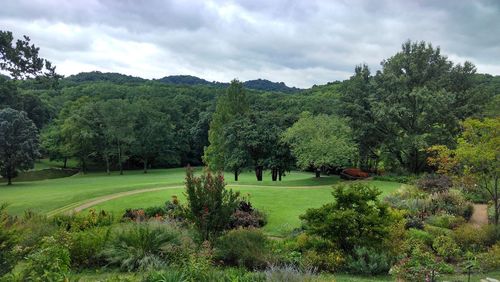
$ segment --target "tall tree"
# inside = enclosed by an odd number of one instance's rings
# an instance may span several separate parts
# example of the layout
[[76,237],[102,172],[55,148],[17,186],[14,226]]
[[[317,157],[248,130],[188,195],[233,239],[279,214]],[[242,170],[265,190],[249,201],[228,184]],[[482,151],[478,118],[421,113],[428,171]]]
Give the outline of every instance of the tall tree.
[[427,155],[425,149],[435,144],[454,145],[454,138],[460,131],[459,122],[481,107],[487,100],[479,91],[475,91],[473,85],[474,65],[468,62],[461,65],[455,65],[440,53],[440,49],[424,42],[408,42],[402,44],[402,51],[382,62],[382,70],[371,78],[367,67],[358,67],[355,74],[344,87],[342,93],[342,114],[348,117],[361,146],[362,159],[372,153],[377,159],[378,149],[385,154],[385,162],[394,167],[402,166],[409,172],[419,172],[425,169]]
[[320,178],[320,173],[321,169],[329,167],[341,167],[350,165],[357,152],[357,144],[353,141],[352,132],[345,120],[333,116],[321,115],[314,116],[307,112],[305,112],[298,121],[283,134],[283,140],[289,144],[293,153],[297,160],[297,165],[304,169],[312,167],[316,170],[316,176]]
[[8,182],[8,186],[12,184],[12,178],[16,176],[19,170],[27,170],[33,168],[35,159],[39,156],[38,146],[39,148],[38,131],[35,125],[27,116],[25,112],[21,112],[8,108],[6,109],[0,110],[0,171],[3,177],[7,178]]
[[212,117],[208,136],[210,145],[205,149],[204,162],[213,170],[220,170],[224,169],[224,142],[223,135],[224,127],[230,122],[241,118],[248,112],[249,106],[244,88],[243,87],[242,83],[237,80],[233,80],[227,90],[225,94],[219,97],[217,103],[216,110]]
[[146,100],[140,100],[133,104],[136,114],[133,126],[134,140],[131,146],[132,153],[139,156],[143,163],[144,169],[144,173],[147,173],[148,165],[154,158],[163,155],[174,155],[174,133],[173,135],[174,127],[169,117],[156,109],[154,104]]

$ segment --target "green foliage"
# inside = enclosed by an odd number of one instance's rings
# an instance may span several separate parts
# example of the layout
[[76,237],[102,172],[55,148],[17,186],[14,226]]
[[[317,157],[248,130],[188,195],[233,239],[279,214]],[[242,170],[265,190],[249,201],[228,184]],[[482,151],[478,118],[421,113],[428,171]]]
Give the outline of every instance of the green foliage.
[[451,262],[456,260],[460,258],[461,252],[461,251],[459,247],[456,243],[451,236],[439,236],[434,239],[432,245],[433,248],[439,256],[445,259],[446,261]]
[[105,266],[107,262],[102,252],[108,242],[110,234],[110,228],[93,228],[88,230],[70,233],[71,242],[69,249],[72,267],[81,269],[84,268],[88,268]]
[[131,271],[136,270],[147,270],[177,263],[186,259],[190,251],[192,242],[185,237],[182,232],[171,226],[157,223],[139,223],[126,225],[115,230],[114,231],[103,253],[109,263],[118,266],[123,270]]
[[0,175],[7,178],[9,186],[11,183],[11,179],[17,175],[18,171],[27,170],[33,168],[34,162],[39,155],[39,148],[38,132],[36,127],[32,121],[28,118],[25,112],[21,112],[8,108],[0,110]]
[[328,167],[341,167],[350,165],[356,153],[356,145],[353,140],[351,135],[351,131],[345,120],[332,116],[322,115],[314,116],[307,112],[302,114],[301,118],[290,128],[283,134],[283,140],[289,144],[293,153],[297,160],[297,165],[304,169],[311,167],[317,168]]
[[466,221],[463,217],[446,214],[443,214],[439,215],[433,215],[426,219],[426,223],[437,227],[445,228],[450,229],[454,229],[460,226],[461,225],[466,223]]
[[391,268],[390,273],[398,279],[404,281],[430,281],[431,277],[437,277],[441,273],[453,273],[453,268],[449,265],[439,261],[435,258],[433,254],[418,247],[414,249],[409,257],[403,259]]
[[56,225],[61,227],[69,231],[81,231],[96,227],[109,226],[114,222],[112,214],[105,212],[107,211],[102,210],[98,212],[94,209],[90,209],[86,215],[79,214],[67,215],[59,215],[53,218]]
[[454,230],[453,234],[453,238],[461,248],[465,251],[471,251],[476,252],[484,250],[496,243],[500,238],[500,231],[495,226],[491,225],[486,225],[479,227],[470,224],[466,224],[461,226]]
[[353,254],[349,258],[347,264],[347,268],[350,273],[357,274],[368,275],[387,274],[390,269],[391,263],[389,256],[385,253],[378,250],[368,248],[364,247],[356,247]]
[[482,269],[485,271],[490,271],[500,269],[500,243],[497,243],[490,248],[489,248],[487,252],[479,254],[478,256],[478,260]]
[[363,183],[356,183],[348,186],[341,185],[335,186],[332,194],[334,198],[334,202],[325,205],[320,208],[307,210],[306,214],[302,215],[301,218],[304,222],[304,228],[308,233],[320,236],[335,243],[338,247],[347,252],[351,252],[355,246],[364,246],[377,247],[383,239],[388,233],[388,227],[395,222],[395,218],[391,213],[387,205],[379,201],[378,197],[381,192],[375,188]]
[[23,281],[64,281],[69,274],[70,266],[70,256],[67,245],[51,236],[52,237],[45,237],[42,241],[40,248],[26,257],[26,264],[21,275]]
[[188,168],[186,176],[186,196],[188,203],[188,217],[194,224],[199,234],[203,240],[215,239],[220,233],[229,227],[231,216],[239,205],[239,193],[225,189],[225,184],[223,176],[220,172],[214,176],[208,169],[199,177],[194,176],[193,170]]
[[336,250],[327,252],[323,252],[314,250],[307,250],[302,254],[301,267],[307,269],[316,269],[320,271],[332,272],[337,272],[344,267],[345,263],[345,256],[340,251]]
[[224,169],[225,164],[224,159],[224,155],[225,149],[223,136],[224,127],[229,123],[239,119],[249,110],[249,106],[245,91],[241,82],[233,80],[227,89],[226,93],[218,98],[216,109],[211,121],[208,136],[210,145],[205,149],[204,161],[211,169],[215,171]]
[[427,192],[432,193],[442,192],[446,192],[451,188],[453,184],[451,178],[445,175],[435,174],[425,174],[417,181],[416,185],[421,189]]
[[317,280],[312,270],[308,269],[309,270],[304,271],[292,265],[286,265],[284,266],[271,266],[264,272],[265,276],[265,281],[274,282],[282,281],[293,282],[300,282],[305,281],[309,282]]
[[360,144],[360,157],[362,166],[370,165],[375,166],[382,158],[387,169],[396,169],[401,166],[410,172],[422,172],[426,167],[426,154],[424,150],[433,145],[438,144],[454,145],[454,137],[460,130],[459,121],[477,112],[486,103],[488,98],[484,92],[475,90],[473,81],[475,70],[475,66],[468,62],[461,65],[455,65],[440,53],[440,49],[424,42],[407,42],[403,43],[401,51],[382,62],[382,70],[372,77],[367,66],[357,66],[353,77],[342,86],[340,111],[343,116],[349,117],[356,139]]
[[264,268],[269,261],[269,243],[266,236],[260,231],[256,229],[241,229],[232,230],[218,239],[215,248],[215,258],[224,261],[225,264],[230,265],[244,267],[251,269]]
[[429,246],[432,245],[433,240],[433,236],[427,232],[426,231],[412,228],[408,230],[408,234],[407,235],[409,240],[415,242],[419,242]]

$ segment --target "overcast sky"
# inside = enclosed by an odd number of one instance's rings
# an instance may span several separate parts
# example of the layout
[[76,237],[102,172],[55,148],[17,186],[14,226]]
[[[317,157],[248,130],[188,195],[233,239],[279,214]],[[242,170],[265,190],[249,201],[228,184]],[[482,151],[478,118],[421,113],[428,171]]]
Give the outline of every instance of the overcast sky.
[[167,75],[186,74],[198,76],[209,80],[228,81],[235,77],[244,80],[260,78],[284,82],[289,86],[305,87],[348,78],[352,75],[355,65],[365,63],[375,70],[379,68],[380,61],[396,53],[406,39],[427,41],[441,47],[443,53],[455,62],[471,61],[477,66],[478,72],[500,75],[500,0],[482,1],[476,0],[422,1],[416,0],[380,1],[365,1],[347,0],[343,1],[285,0],[210,1],[108,0],[57,1],[53,0],[0,0],[0,29],[13,31],[16,37],[27,34],[41,50],[41,55],[56,64],[58,72],[67,75],[88,71],[117,72],[147,78],[160,78]]

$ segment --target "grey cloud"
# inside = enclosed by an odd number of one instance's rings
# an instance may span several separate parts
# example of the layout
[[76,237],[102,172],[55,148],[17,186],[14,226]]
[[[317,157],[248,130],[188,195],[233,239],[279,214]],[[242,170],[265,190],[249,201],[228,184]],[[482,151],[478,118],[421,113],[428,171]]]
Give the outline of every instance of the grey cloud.
[[[440,46],[443,53],[462,60],[470,60],[478,66],[480,72],[484,69],[490,71],[500,70],[500,2],[494,0],[474,1],[459,0],[437,1],[424,0],[408,1],[386,0],[382,1],[262,0],[183,1],[137,0],[114,1],[110,0],[66,1],[17,0],[5,2],[0,10],[0,28],[14,31],[16,35],[29,34],[47,57],[59,65],[71,61],[75,65],[95,66],[98,70],[117,70],[146,77],[160,77],[164,75],[184,73],[196,75],[209,79],[228,80],[234,77],[250,80],[259,77],[285,82],[290,85],[305,87],[330,81],[348,78],[357,64],[366,63],[375,71],[381,61],[399,51],[401,43],[408,39],[428,41]],[[70,74],[82,70],[60,67]],[[136,51],[126,46],[140,46]]]

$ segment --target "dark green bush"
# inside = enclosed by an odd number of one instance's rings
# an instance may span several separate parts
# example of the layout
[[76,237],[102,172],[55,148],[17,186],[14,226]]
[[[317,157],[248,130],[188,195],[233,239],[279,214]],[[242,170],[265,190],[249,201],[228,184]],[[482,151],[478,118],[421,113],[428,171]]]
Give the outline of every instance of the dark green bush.
[[486,225],[479,227],[475,226],[471,224],[465,224],[454,230],[453,234],[453,238],[462,249],[462,250],[476,252],[483,251],[490,247],[497,242],[500,238],[500,229],[492,225]]
[[401,175],[389,174],[386,174],[382,175],[378,175],[373,177],[374,180],[384,181],[397,182],[407,184],[412,184],[415,182],[416,178],[416,176],[414,175]]
[[430,217],[426,219],[426,223],[437,227],[445,228],[450,229],[454,229],[466,223],[466,220],[462,217],[446,214],[440,214],[442,215],[438,215],[430,216]]
[[264,268],[268,262],[270,253],[269,250],[269,244],[267,238],[260,230],[254,229],[241,229],[232,230],[217,240],[215,247],[215,258],[223,261],[225,264],[230,265],[244,267],[251,269]]
[[415,229],[409,229],[407,235],[409,239],[415,240],[420,242],[426,245],[431,246],[433,241],[433,236],[427,232],[423,230]]
[[381,192],[377,188],[369,186],[364,183],[355,183],[348,186],[340,185],[335,186],[333,193],[334,201],[319,208],[308,209],[305,214],[300,216],[304,223],[304,227],[307,233],[316,235],[332,241],[341,249],[346,252],[351,252],[355,246],[360,246],[377,247],[388,234],[390,226],[396,221],[387,204],[380,202],[378,198]]
[[100,227],[78,232],[71,233],[71,243],[69,249],[71,259],[71,263],[74,268],[86,268],[103,266],[108,263],[102,253],[102,251],[105,247],[109,238],[110,232],[110,227]]
[[230,228],[234,229],[242,227],[246,228],[251,227],[256,228],[263,227],[267,223],[267,219],[265,215],[259,211],[253,208],[249,201],[240,201],[239,205],[235,212],[231,215],[230,224],[229,222]]
[[433,248],[438,255],[443,258],[448,262],[453,262],[459,259],[460,257],[461,251],[459,247],[453,239],[452,237],[448,236],[439,236],[434,239],[432,245]]
[[113,230],[113,233],[103,253],[106,259],[110,264],[118,266],[123,270],[131,271],[136,270],[145,270],[181,262],[187,258],[192,248],[192,243],[188,237],[175,227],[159,223],[152,222],[148,223],[137,223],[129,224]]
[[364,247],[356,247],[353,254],[348,258],[347,263],[347,270],[351,273],[355,274],[370,275],[387,274],[391,266],[391,262],[389,256],[382,251],[368,248]]

